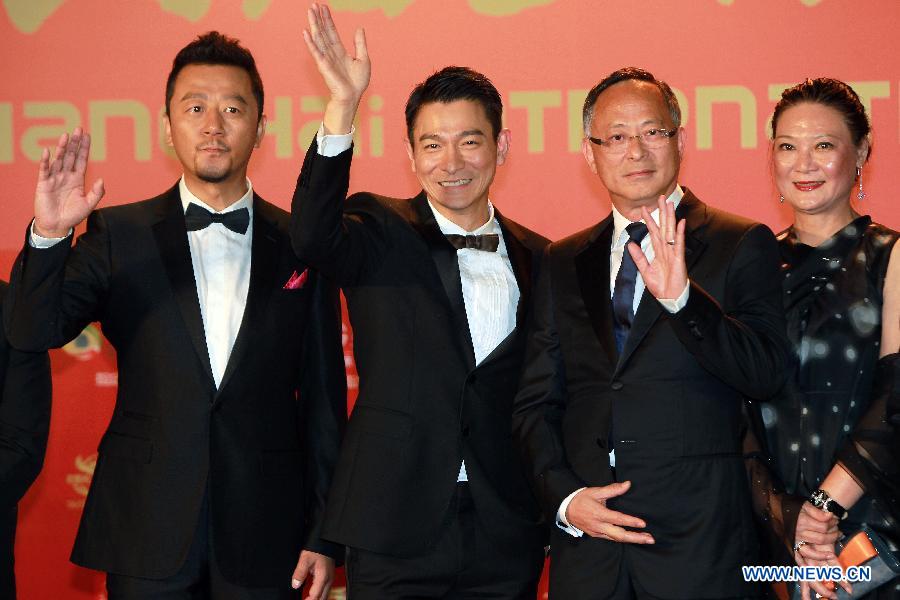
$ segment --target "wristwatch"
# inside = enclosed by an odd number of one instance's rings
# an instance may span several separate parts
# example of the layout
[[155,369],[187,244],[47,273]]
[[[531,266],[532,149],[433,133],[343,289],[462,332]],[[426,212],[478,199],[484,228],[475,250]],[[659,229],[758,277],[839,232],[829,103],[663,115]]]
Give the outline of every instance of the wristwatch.
[[809,500],[812,505],[822,510],[830,512],[838,517],[838,519],[842,519],[846,514],[846,510],[838,503],[823,489],[816,489],[811,495]]

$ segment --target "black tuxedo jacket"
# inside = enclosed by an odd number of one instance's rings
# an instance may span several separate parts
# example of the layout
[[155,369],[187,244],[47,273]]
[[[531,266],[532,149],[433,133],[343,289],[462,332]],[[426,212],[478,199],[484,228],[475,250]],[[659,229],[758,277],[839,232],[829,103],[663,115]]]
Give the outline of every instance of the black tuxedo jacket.
[[297,254],[336,280],[344,289],[354,333],[354,351],[360,382],[359,396],[351,416],[329,499],[323,536],[349,546],[397,556],[417,555],[431,547],[441,531],[455,487],[460,463],[464,458],[477,514],[494,541],[509,549],[544,544],[545,531],[523,467],[511,441],[511,407],[524,356],[525,318],[531,304],[531,291],[545,239],[497,214],[520,293],[516,329],[476,367],[463,298],[456,251],[444,238],[423,193],[408,201],[361,193],[345,199],[349,177],[351,150],[331,159],[318,155],[315,143],[306,156],[292,204],[292,240]]
[[[14,597],[13,549],[16,520],[16,505],[38,474],[42,466],[48,437],[51,399],[51,380],[49,359],[46,352],[33,353],[16,351],[10,347],[4,334],[0,331],[0,597]],[[0,281],[0,303],[6,294],[7,284]]]
[[87,323],[98,321],[117,354],[119,377],[115,410],[99,446],[99,456],[71,559],[82,566],[132,576],[161,579],[176,573],[186,556],[196,528],[201,501],[208,489],[215,554],[222,573],[241,586],[281,586],[291,574],[302,547],[337,557],[341,549],[320,539],[324,503],[346,416],[345,385],[337,288],[310,270],[302,289],[282,289],[293,273],[302,274],[307,266],[295,258],[288,239],[288,213],[255,196],[250,281],[245,313],[221,384],[217,391],[211,372],[178,185],[151,200],[94,211],[74,248],[66,241],[40,251],[27,244],[14,265],[5,324],[13,345],[34,350],[62,345],[77,335]]
[[548,517],[554,517],[563,499],[580,487],[612,484],[607,435],[615,431],[616,480],[633,482],[630,491],[608,503],[612,508],[644,519],[656,545],[628,545],[588,537],[576,538],[554,527],[551,536],[551,596],[566,598],[603,599],[612,593],[622,560],[637,583],[654,597],[695,599],[752,596],[755,590],[743,581],[740,566],[754,561],[756,545],[749,489],[741,455],[742,398],[766,398],[780,386],[787,354],[775,238],[765,226],[710,208],[687,190],[676,215],[686,221],[686,258],[690,280],[689,303],[673,316],[646,290],[620,357],[615,348],[609,285],[612,215],[593,227],[549,246],[535,294],[534,318],[522,386],[515,400],[514,428],[532,467],[532,479]]

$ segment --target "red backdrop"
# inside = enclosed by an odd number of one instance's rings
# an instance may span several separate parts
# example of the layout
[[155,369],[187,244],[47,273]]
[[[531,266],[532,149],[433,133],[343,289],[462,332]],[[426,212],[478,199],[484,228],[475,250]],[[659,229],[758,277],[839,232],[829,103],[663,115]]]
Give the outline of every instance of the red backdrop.
[[[365,26],[374,67],[372,83],[361,110],[351,188],[409,197],[418,190],[403,148],[403,105],[410,88],[434,70],[449,64],[467,65],[487,73],[503,94],[513,145],[509,161],[498,172],[491,196],[504,213],[555,240],[595,222],[609,210],[608,199],[579,154],[580,104],[587,89],[612,70],[629,64],[645,67],[677,88],[685,117],[688,144],[681,180],[708,202],[782,228],[790,216],[778,205],[768,168],[766,123],[781,89],[808,76],[828,75],[851,82],[867,103],[874,125],[874,154],[864,173],[868,196],[860,209],[889,225],[900,226],[890,189],[900,156],[898,72],[900,48],[894,25],[900,18],[900,2],[879,0],[330,0],[341,30]],[[266,87],[269,134],[250,165],[254,186],[267,198],[286,208],[302,158],[320,117],[326,94],[299,35],[305,24],[305,3],[294,0],[3,0],[0,16],[0,49],[3,59],[0,99],[0,179],[3,183],[0,228],[0,273],[7,273],[29,222],[37,156],[62,132],[83,124],[95,137],[90,175],[106,179],[107,206],[152,196],[171,185],[181,172],[164,144],[159,120],[166,74],[176,51],[200,32],[217,29],[240,38],[256,55]],[[17,568],[21,599],[105,598],[101,577],[67,562],[96,455],[96,446],[110,415],[116,387],[115,355],[95,329],[90,327],[78,340],[53,355],[55,397],[49,449],[43,473],[21,504]],[[356,386],[348,328],[345,346],[352,403]],[[332,597],[344,597],[341,583]]]

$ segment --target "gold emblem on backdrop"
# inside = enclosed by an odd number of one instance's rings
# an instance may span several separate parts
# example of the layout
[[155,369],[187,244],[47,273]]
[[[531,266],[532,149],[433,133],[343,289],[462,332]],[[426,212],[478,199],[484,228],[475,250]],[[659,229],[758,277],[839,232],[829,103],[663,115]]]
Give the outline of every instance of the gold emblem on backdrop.
[[66,507],[72,509],[79,509],[83,508],[88,491],[96,465],[98,455],[96,452],[86,456],[76,455],[74,459],[74,465],[76,472],[67,474],[65,481],[75,493],[75,497],[66,500]]
[[[2,0],[2,4],[13,26],[22,33],[35,34],[42,26],[67,0]],[[330,5],[335,11],[364,12],[380,9],[388,18],[393,18],[404,12],[416,0],[331,0]],[[552,4],[557,0],[468,0],[469,7],[476,13],[493,16],[503,16],[515,14],[525,9]],[[213,0],[156,0],[162,10],[193,22],[197,22],[207,15],[212,5]],[[245,18],[252,21],[257,21],[265,14],[272,4],[273,0],[242,0],[241,10]],[[800,0],[808,7],[817,4],[822,0]],[[719,4],[730,5],[735,0],[719,0]]]
[[78,336],[61,348],[65,353],[79,360],[84,361],[90,360],[95,356],[100,353],[102,346],[102,336],[98,328],[94,325],[88,325]]

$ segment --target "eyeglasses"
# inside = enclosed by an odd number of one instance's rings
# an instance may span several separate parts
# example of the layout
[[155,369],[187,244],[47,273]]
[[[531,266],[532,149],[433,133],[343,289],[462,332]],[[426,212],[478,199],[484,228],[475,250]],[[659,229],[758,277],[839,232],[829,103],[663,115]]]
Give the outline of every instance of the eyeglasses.
[[663,128],[651,127],[636,135],[627,135],[619,133],[611,135],[605,139],[588,136],[588,138],[592,143],[596,144],[608,153],[621,153],[625,151],[631,139],[638,139],[646,149],[656,149],[661,148],[667,145],[669,139],[677,133],[677,129],[671,130]]

